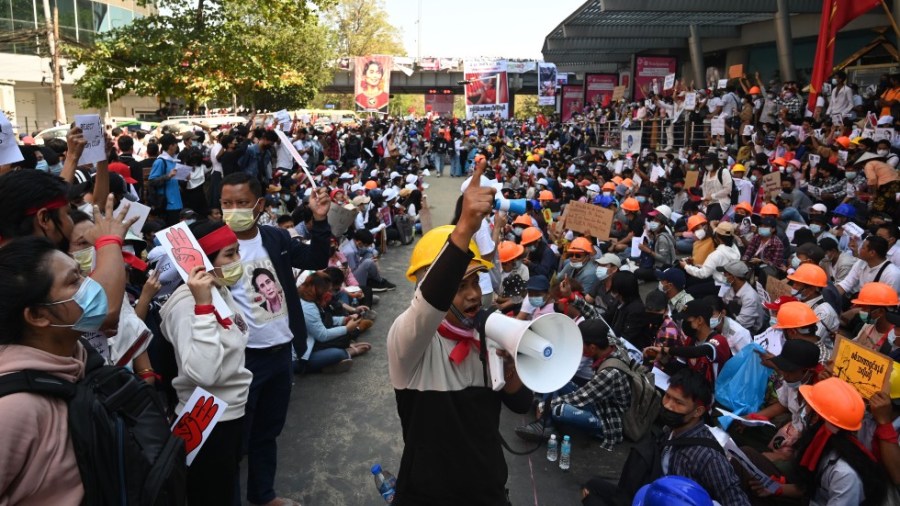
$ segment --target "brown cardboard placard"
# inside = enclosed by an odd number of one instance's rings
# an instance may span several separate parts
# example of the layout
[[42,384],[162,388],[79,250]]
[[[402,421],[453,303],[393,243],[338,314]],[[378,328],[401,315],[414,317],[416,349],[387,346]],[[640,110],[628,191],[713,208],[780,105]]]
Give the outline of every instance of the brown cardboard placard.
[[573,201],[567,205],[562,219],[566,229],[570,229],[603,240],[609,240],[610,234],[614,213],[610,210],[599,206]]

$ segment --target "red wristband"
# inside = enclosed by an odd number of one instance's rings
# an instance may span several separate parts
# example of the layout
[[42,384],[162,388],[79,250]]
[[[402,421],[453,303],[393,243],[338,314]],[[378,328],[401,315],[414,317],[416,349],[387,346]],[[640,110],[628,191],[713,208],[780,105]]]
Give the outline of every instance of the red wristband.
[[162,381],[162,376],[152,371],[146,371],[148,372],[143,372],[138,374],[138,377],[144,380],[151,378],[153,378],[158,381]]
[[112,244],[117,244],[120,248],[125,244],[122,238],[118,236],[114,235],[106,235],[102,236],[96,240],[94,246],[95,250],[98,250],[103,247]]
[[194,311],[196,316],[197,315],[215,314],[215,309],[214,305],[207,304],[205,305],[195,305]]
[[877,427],[874,433],[875,438],[879,440],[894,444],[898,444],[898,434],[891,423],[885,423],[877,426]]

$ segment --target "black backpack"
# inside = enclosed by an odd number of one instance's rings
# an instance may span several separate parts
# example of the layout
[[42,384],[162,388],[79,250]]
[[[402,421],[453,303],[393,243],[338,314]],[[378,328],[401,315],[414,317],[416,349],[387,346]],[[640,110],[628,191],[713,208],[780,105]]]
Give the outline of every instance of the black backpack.
[[64,399],[68,404],[68,424],[85,493],[82,504],[90,506],[164,506],[185,504],[186,465],[183,440],[172,434],[164,409],[151,386],[126,369],[106,365],[102,357],[85,342],[88,353],[84,377],[79,383],[71,383],[43,371],[27,370],[0,376],[0,396],[23,392],[47,395]]

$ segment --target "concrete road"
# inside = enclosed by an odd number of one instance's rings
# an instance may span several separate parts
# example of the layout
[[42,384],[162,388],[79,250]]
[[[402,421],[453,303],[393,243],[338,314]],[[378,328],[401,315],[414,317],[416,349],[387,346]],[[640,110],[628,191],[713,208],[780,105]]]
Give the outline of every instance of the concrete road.
[[[357,358],[351,371],[340,375],[311,375],[296,377],[286,426],[279,440],[279,464],[276,489],[279,494],[299,501],[305,506],[347,506],[383,504],[369,471],[372,464],[380,462],[385,469],[397,473],[403,446],[393,390],[389,381],[385,337],[394,318],[407,308],[413,293],[413,285],[404,278],[413,245],[390,249],[380,262],[383,275],[398,286],[397,290],[381,294],[381,302],[374,308],[379,315],[376,324],[360,339],[372,343],[373,348],[367,355]],[[508,486],[513,505],[579,505],[581,498],[580,485],[593,475],[617,478],[628,451],[626,445],[621,445],[613,452],[604,451],[586,435],[573,433],[572,465],[569,472],[562,472],[555,463],[547,462],[545,447],[527,456],[518,456],[507,453],[506,459],[509,466]],[[428,190],[435,226],[449,223],[462,179],[430,177]],[[500,432],[513,448],[524,450],[534,446],[520,440],[513,432],[514,427],[529,421],[527,417],[504,410]]]

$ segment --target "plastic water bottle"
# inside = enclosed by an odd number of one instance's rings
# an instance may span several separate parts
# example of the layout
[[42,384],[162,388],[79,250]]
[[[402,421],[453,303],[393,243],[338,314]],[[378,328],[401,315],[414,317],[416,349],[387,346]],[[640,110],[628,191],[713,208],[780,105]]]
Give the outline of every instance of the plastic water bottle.
[[547,451],[547,457],[548,461],[555,462],[558,457],[558,443],[555,434],[552,434],[548,442]]
[[382,470],[380,463],[372,466],[371,471],[374,476],[374,480],[377,488],[386,503],[391,504],[394,498],[396,482],[396,478],[389,472]]
[[560,454],[559,459],[559,466],[563,471],[567,471],[570,467],[571,448],[570,437],[567,435],[565,435],[562,442]]

